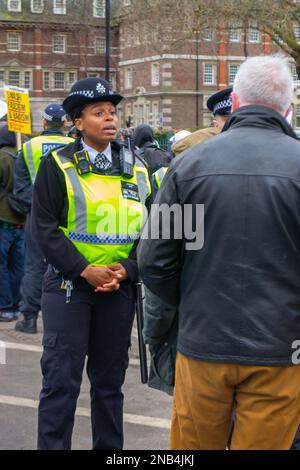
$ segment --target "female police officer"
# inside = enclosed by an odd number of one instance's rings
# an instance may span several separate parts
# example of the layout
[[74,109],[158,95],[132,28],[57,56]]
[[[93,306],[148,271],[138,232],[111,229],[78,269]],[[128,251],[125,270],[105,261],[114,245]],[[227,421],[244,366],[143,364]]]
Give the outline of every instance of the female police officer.
[[114,141],[117,130],[116,106],[123,98],[113,92],[105,80],[93,77],[81,80],[74,84],[63,105],[83,137],[63,149],[51,152],[41,163],[34,190],[32,219],[32,233],[50,265],[44,279],[42,305],[44,328],[42,365],[43,385],[40,396],[38,434],[38,449],[70,449],[76,402],[79,394],[85,357],[88,356],[87,371],[91,386],[91,408],[93,449],[121,449],[123,444],[122,412],[123,408],[122,387],[128,362],[128,349],[134,313],[135,302],[133,284],[137,276],[135,252],[136,240],[145,214],[144,205],[149,201],[151,192],[148,173],[144,163]]

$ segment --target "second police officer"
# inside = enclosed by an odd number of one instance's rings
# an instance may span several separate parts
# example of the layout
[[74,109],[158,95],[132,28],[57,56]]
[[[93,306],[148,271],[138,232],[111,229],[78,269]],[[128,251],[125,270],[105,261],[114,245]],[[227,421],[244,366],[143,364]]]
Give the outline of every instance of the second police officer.
[[145,205],[150,204],[151,188],[147,169],[144,163],[115,141],[118,124],[116,107],[123,97],[112,91],[108,83],[103,79],[92,77],[81,80],[74,84],[63,105],[83,137],[61,150],[51,152],[42,162],[36,180],[33,199],[32,232],[50,265],[44,279],[42,303],[44,328],[42,366],[43,384],[40,396],[38,431],[38,449],[70,449],[76,404],[80,389],[85,360],[88,355],[87,371],[91,386],[91,409],[93,449],[121,449],[123,445],[123,400],[122,387],[128,362],[128,353],[135,306],[135,293],[134,284],[137,279],[137,266],[135,253],[136,239],[145,216]]
[[65,135],[66,113],[60,104],[52,103],[45,108],[42,117],[43,132],[39,135],[24,143],[16,161],[14,175],[14,184],[13,193],[9,195],[9,202],[15,210],[26,216],[25,235],[25,259],[24,274],[21,286],[21,300],[19,308],[20,313],[22,313],[24,318],[16,323],[15,329],[24,333],[32,334],[37,333],[37,322],[38,314],[41,308],[42,279],[46,270],[46,266],[43,255],[38,248],[37,244],[33,242],[30,231],[30,219],[32,199],[32,192],[33,186],[42,157],[52,149],[58,148],[68,144],[74,140]]

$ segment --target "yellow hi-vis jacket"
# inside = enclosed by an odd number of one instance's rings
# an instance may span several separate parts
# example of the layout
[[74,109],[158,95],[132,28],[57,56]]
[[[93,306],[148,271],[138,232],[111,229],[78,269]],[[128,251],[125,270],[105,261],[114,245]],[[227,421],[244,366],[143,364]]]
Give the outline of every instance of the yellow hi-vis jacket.
[[75,140],[72,138],[61,135],[40,135],[42,136],[35,137],[23,144],[22,148],[25,162],[29,172],[32,184],[34,183],[40,163],[41,157],[49,152],[49,151],[54,150],[62,146],[69,144]]
[[135,241],[139,236],[142,227],[147,217],[146,200],[152,191],[146,167],[138,159],[135,164],[133,178],[128,179],[120,175],[115,176],[109,175],[101,175],[91,172],[83,175],[79,175],[73,162],[61,155],[59,151],[52,151],[52,155],[64,175],[66,184],[68,200],[68,217],[67,228],[59,227],[91,265],[98,266],[109,265],[120,261],[128,257]]

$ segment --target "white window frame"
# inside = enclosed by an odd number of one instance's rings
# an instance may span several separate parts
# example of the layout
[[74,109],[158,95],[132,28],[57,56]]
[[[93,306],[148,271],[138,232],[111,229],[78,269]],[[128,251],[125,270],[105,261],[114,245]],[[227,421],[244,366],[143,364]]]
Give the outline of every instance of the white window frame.
[[[8,73],[8,79],[7,81],[9,85],[14,86],[20,87],[22,84],[22,80],[21,71],[19,70],[9,70]],[[13,73],[18,74],[19,79],[17,83],[12,83],[10,78],[11,74],[15,74]]]
[[[32,72],[28,70],[24,70],[23,75],[23,80],[24,88],[30,90],[32,89]],[[29,73],[29,86],[27,86],[25,78],[27,73],[28,75]]]
[[257,26],[253,25],[249,27],[248,34],[248,39],[249,43],[259,43],[260,39],[260,33],[258,29],[257,30]]
[[213,31],[212,27],[206,27],[203,32],[203,41],[208,42],[212,41],[213,37]]
[[66,6],[66,0],[53,0],[53,12],[54,14],[65,15],[67,11]]
[[[106,45],[105,38],[98,36],[97,35],[94,39],[94,47],[95,55],[101,54],[105,54],[106,49]],[[97,43],[98,41],[98,45]]]
[[298,73],[297,75],[296,67],[295,63],[292,63],[291,68],[292,75],[293,77],[293,81],[295,82],[299,82]]
[[[105,5],[104,0],[93,0],[93,17],[98,18],[104,18],[105,16]],[[99,7],[98,2],[101,2],[102,6],[102,9],[101,14],[98,14],[98,9]]]
[[[21,46],[22,38],[21,33],[15,32],[8,32],[7,35],[7,51],[16,52],[22,51],[21,50]],[[10,39],[8,39],[12,36],[16,36],[14,37],[18,38],[16,42],[17,47],[16,48],[11,46]]]
[[[64,71],[61,71],[57,70],[53,72],[53,90],[65,90],[66,88],[66,75]],[[63,78],[63,87],[56,87],[55,80],[56,82],[56,74],[62,74]]]
[[[77,73],[78,72],[71,70],[67,72],[67,80],[65,80],[67,83],[67,87],[68,89],[72,87],[71,86],[77,81]],[[74,79],[72,80],[70,79],[70,75],[73,74],[74,74]]]
[[241,41],[240,26],[238,23],[232,23],[229,27],[228,39],[230,43],[237,43]]
[[[56,54],[62,54],[66,53],[66,36],[62,34],[54,34],[52,40],[52,52]],[[63,46],[62,50],[55,50],[55,46],[56,48],[58,44],[55,44],[55,40],[58,38],[63,38],[62,46]]]
[[300,126],[300,104],[299,102],[296,106],[296,127],[299,128]]
[[[203,84],[206,85],[215,85],[216,83],[216,75],[215,70],[216,72],[216,68],[215,64],[206,62],[206,63],[203,64]],[[208,72],[206,72],[206,67],[208,67],[208,66],[212,68],[212,74],[211,72],[212,80],[213,81],[207,81],[205,76],[206,76]]]
[[[8,11],[15,12],[21,12],[22,10],[22,1],[20,0],[7,0],[7,7]],[[17,6],[14,6],[15,5]]]
[[151,85],[154,86],[159,86],[160,82],[160,67],[158,62],[156,62],[151,64]]
[[133,88],[133,72],[132,67],[127,67],[125,70],[125,80],[124,87],[127,91],[128,90]]
[[299,45],[300,42],[300,25],[298,24],[294,24],[293,29],[296,40]]
[[[240,64],[235,63],[231,63],[229,64],[228,65],[228,84],[231,85],[234,83],[234,80],[240,66]],[[233,67],[236,67],[237,69],[233,79],[230,77],[233,75],[232,70]]]
[[[42,13],[44,9],[44,0],[31,0],[31,12],[34,13]],[[35,2],[39,1],[39,6],[37,6],[36,7]]]
[[[44,70],[43,73],[43,90],[47,91],[51,89],[51,72],[47,70]],[[47,74],[48,87],[45,86],[46,81],[45,79],[45,75]]]

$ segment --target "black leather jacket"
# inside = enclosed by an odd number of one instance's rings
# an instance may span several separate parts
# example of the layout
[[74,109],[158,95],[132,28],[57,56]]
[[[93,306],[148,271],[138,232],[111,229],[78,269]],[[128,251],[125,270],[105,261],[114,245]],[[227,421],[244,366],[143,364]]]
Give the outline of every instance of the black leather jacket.
[[142,240],[139,247],[139,263],[143,279],[147,287],[166,302],[179,309],[178,351],[187,356],[214,362],[277,366],[291,364],[293,351],[292,343],[300,338],[300,144],[284,118],[275,111],[264,107],[251,105],[240,108],[233,114],[228,123],[226,132],[190,149],[173,161],[161,187],[155,202],[161,204],[205,204],[203,248],[193,251],[186,251],[186,240]]

